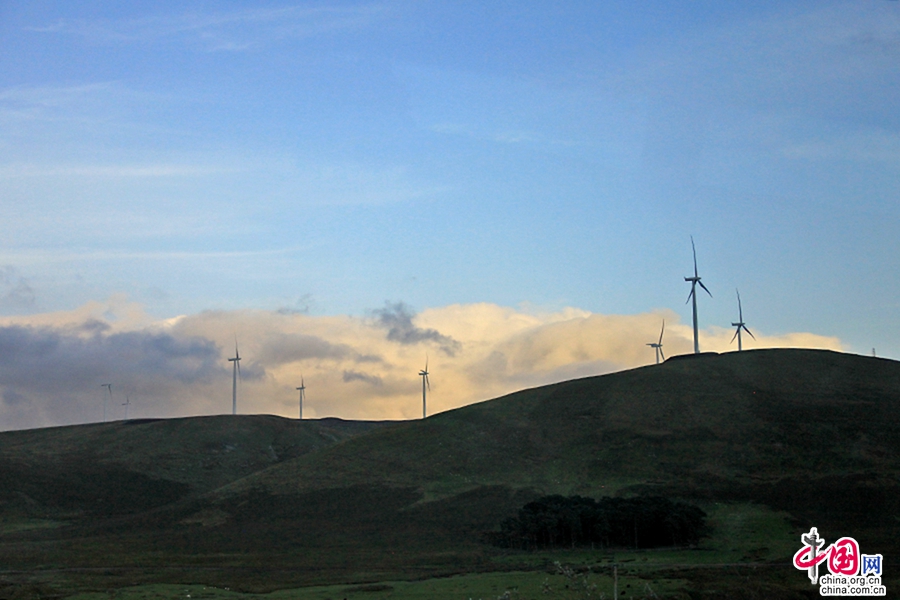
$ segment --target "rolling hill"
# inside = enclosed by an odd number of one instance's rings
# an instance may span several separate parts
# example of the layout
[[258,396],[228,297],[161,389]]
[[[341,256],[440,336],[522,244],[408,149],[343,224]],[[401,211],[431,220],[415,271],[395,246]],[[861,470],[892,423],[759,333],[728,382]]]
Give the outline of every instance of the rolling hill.
[[66,516],[76,520],[81,515],[115,515],[139,512],[210,491],[277,463],[316,451],[374,429],[389,426],[391,422],[360,422],[329,419],[299,422],[267,415],[223,416],[170,419],[143,419],[0,433],[0,518],[7,522],[15,516]]
[[542,495],[660,495],[696,502],[715,514],[729,506],[754,506],[791,531],[769,545],[735,557],[785,566],[784,551],[810,526],[859,539],[861,546],[886,555],[900,553],[900,458],[900,362],[813,350],[762,350],[669,358],[664,364],[535,388],[413,422],[386,424],[326,420],[302,422],[263,416],[217,417],[81,426],[0,434],[0,565],[25,574],[61,568],[69,587],[97,585],[92,569],[102,570],[106,587],[153,581],[199,582],[264,589],[319,583],[366,582],[495,570],[528,563],[527,557],[508,557],[483,542],[483,535],[528,501]]

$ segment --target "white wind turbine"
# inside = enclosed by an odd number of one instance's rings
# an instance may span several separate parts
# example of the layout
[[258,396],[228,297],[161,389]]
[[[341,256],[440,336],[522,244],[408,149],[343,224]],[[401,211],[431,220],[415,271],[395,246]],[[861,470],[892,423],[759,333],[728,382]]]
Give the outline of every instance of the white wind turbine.
[[236,416],[237,398],[237,380],[240,372],[239,363],[241,359],[239,355],[237,341],[235,337],[235,357],[227,359],[229,362],[233,362],[233,410],[232,414]]
[[428,359],[426,355],[426,364],[424,369],[419,372],[419,376],[421,376],[423,380],[422,379],[423,411],[423,419],[425,419],[427,415],[426,406],[426,386],[429,391],[430,389],[430,383],[428,377],[429,374],[428,369]]
[[111,383],[101,384],[101,387],[106,387],[108,390],[108,398],[106,397],[104,398],[103,411],[103,422],[107,422],[107,401],[112,399],[111,392]]
[[296,388],[299,392],[299,417],[302,421],[303,417],[303,403],[305,395],[305,385],[302,375],[301,378],[301,386]]
[[656,364],[660,364],[660,355],[664,361],[665,359],[662,349],[663,345],[662,342],[664,330],[665,322],[663,319],[660,335],[657,343],[647,343],[646,345],[654,348],[656,352]]
[[711,293],[702,282],[698,273],[695,247],[692,235],[691,238],[693,255],[694,273],[694,277],[685,277],[683,280],[691,282],[692,286],[688,301],[693,300],[692,306],[693,322],[693,329],[694,351],[695,355],[699,353],[698,333],[698,324],[696,286],[698,284],[712,297]]
[[125,408],[125,419],[127,422],[128,418],[128,408],[130,404],[130,398],[127,394],[126,397],[126,402],[122,404]]
[[736,337],[738,341],[739,351],[742,351],[741,329],[745,330],[755,341],[755,337],[746,326],[743,321],[741,304],[739,292],[736,287],[737,298],[739,307],[739,321],[731,324],[737,328],[735,335],[731,340],[732,344]]

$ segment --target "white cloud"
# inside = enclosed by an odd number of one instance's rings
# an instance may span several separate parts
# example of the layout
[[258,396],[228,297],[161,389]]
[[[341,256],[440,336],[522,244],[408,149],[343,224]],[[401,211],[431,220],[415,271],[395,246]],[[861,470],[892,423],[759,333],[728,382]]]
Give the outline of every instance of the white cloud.
[[[353,419],[409,419],[421,415],[421,381],[417,375],[428,355],[432,389],[428,399],[429,413],[447,410],[528,387],[651,364],[655,354],[645,343],[657,340],[661,318],[667,319],[664,348],[668,356],[692,351],[691,330],[669,311],[632,315],[599,315],[572,308],[540,314],[485,303],[431,308],[415,316],[406,307],[401,320],[405,328],[423,335],[390,336],[390,325],[368,317],[319,316],[271,311],[208,311],[163,321],[153,320],[137,305],[118,295],[104,302],[92,302],[74,311],[0,319],[0,385],[0,421],[8,429],[100,420],[103,398],[99,384],[111,381],[116,399],[110,414],[119,419],[125,411],[115,404],[129,394],[131,417],[167,417],[229,412],[231,405],[231,370],[226,358],[233,356],[235,337],[240,345],[243,378],[238,401],[240,412],[297,415],[296,389],[302,375],[307,387],[305,417],[335,416]],[[841,349],[840,340],[808,333],[768,336],[756,330],[757,340],[747,339],[746,348],[789,346]],[[703,350],[732,351],[730,329],[712,328],[700,332]],[[456,343],[453,354],[439,351],[450,339]]]

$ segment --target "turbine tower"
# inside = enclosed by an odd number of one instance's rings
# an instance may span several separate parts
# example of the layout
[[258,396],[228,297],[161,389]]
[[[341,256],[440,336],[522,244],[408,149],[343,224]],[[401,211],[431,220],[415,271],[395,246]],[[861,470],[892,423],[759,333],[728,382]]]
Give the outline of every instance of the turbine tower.
[[238,350],[237,340],[235,338],[235,357],[227,359],[229,362],[233,362],[233,410],[232,414],[236,416],[237,396],[237,380],[240,372],[239,363],[241,359]]
[[658,365],[660,362],[660,355],[664,361],[665,359],[662,349],[663,345],[662,342],[664,330],[665,322],[663,319],[660,335],[657,343],[651,343],[645,344],[654,348],[656,352],[656,364]]
[[302,375],[301,378],[301,386],[296,388],[299,392],[299,417],[301,421],[303,418],[303,402],[305,394],[305,385]]
[[425,419],[427,415],[426,408],[426,386],[429,391],[430,389],[430,383],[428,379],[429,372],[427,371],[428,365],[428,359],[426,356],[426,364],[424,369],[419,372],[419,376],[423,378],[422,382],[423,388],[422,387],[423,405],[423,419]]
[[743,321],[741,304],[739,292],[736,287],[737,298],[739,307],[739,321],[731,324],[737,328],[735,335],[731,340],[732,344],[735,338],[737,338],[738,342],[739,351],[742,351],[741,329],[745,330],[755,341],[755,338]]
[[107,404],[108,400],[111,400],[111,383],[101,384],[101,387],[106,387],[108,390],[108,398],[104,397],[103,412],[103,422],[107,422]]
[[698,327],[696,286],[698,284],[712,297],[711,293],[702,282],[698,273],[695,247],[693,237],[691,236],[694,270],[694,277],[684,277],[685,282],[691,282],[692,286],[688,301],[692,300],[693,326],[694,354],[699,354],[698,331]]

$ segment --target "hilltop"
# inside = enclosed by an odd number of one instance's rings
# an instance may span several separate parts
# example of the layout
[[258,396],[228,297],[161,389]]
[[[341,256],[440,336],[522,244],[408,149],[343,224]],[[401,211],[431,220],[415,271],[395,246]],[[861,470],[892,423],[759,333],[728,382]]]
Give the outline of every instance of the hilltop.
[[73,568],[121,566],[124,572],[109,571],[110,581],[191,581],[265,589],[313,583],[371,581],[498,569],[497,552],[483,542],[483,535],[528,501],[546,493],[589,496],[654,494],[696,502],[713,512],[729,506],[756,507],[739,513],[759,515],[780,536],[749,552],[735,548],[734,559],[786,564],[784,553],[808,526],[856,537],[863,547],[887,555],[900,552],[895,517],[900,505],[900,362],[814,350],[760,350],[737,353],[674,357],[660,365],[535,388],[411,422],[383,424],[327,420],[304,422],[261,416],[217,417],[70,427],[0,434],[0,517],[6,525],[0,541],[0,562],[23,570],[39,564]]

